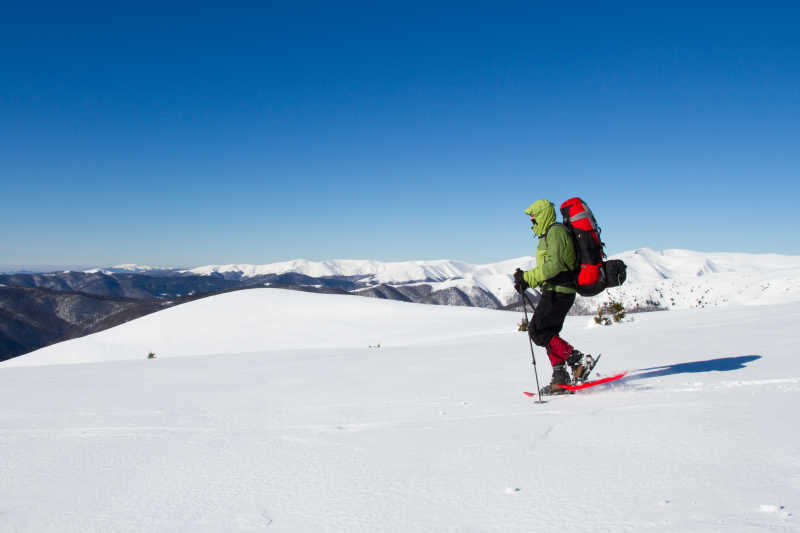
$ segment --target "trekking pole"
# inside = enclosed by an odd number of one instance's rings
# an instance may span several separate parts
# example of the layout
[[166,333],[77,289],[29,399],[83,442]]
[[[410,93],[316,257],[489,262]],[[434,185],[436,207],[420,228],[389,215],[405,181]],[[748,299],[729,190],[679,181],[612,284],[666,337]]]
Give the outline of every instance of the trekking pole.
[[[528,330],[526,331],[529,341],[530,348],[537,389],[537,403],[544,403],[541,397],[541,389],[539,384],[537,367],[534,352],[533,343],[530,334],[530,324],[528,320],[526,301],[527,297],[524,290],[520,293],[523,306],[525,321],[528,326]],[[532,306],[532,313],[533,311],[533,304]]]

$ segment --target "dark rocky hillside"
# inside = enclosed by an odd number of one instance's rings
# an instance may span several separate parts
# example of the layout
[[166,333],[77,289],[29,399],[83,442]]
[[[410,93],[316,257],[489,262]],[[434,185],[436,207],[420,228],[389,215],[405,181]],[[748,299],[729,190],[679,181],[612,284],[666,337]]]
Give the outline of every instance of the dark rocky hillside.
[[95,332],[171,306],[179,302],[149,299],[143,300],[95,295],[70,291],[57,291],[52,289],[33,287],[0,287],[0,360],[4,360],[54,343]]
[[321,287],[351,291],[359,286],[351,277],[337,277],[315,278],[295,273],[273,274],[249,278],[227,277],[217,274],[207,276],[201,275],[180,275],[172,273],[161,275],[118,273],[55,272],[46,274],[0,274],[0,286],[33,287],[45,288],[60,291],[72,291],[101,296],[110,296],[142,299],[149,298],[178,298],[240,288],[259,286],[301,286]]
[[501,303],[495,296],[484,290],[476,288],[469,294],[462,290],[454,287],[435,291],[428,284],[395,286],[383,284],[365,289],[359,290],[354,294],[378,298],[439,305],[452,305],[482,307],[492,308],[496,309],[501,307]]
[[124,273],[115,274],[74,272],[61,272],[46,274],[26,274],[0,275],[0,285],[23,287],[35,287],[61,291],[71,291],[100,296],[126,297],[139,299],[150,298],[175,298],[242,287],[244,283],[233,280],[229,280],[216,276],[156,276]]

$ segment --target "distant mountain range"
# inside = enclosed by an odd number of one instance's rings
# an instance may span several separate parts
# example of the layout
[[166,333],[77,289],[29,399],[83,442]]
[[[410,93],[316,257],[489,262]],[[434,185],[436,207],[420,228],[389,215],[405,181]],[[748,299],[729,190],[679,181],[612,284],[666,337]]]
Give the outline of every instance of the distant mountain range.
[[[499,309],[519,309],[519,295],[514,292],[512,275],[516,268],[529,269],[535,265],[534,257],[523,257],[486,265],[476,265],[450,260],[391,262],[348,260],[312,261],[300,260],[262,265],[212,265],[190,269],[177,269],[132,265],[39,274],[0,274],[0,361],[52,343],[101,330],[164,308],[204,296],[253,287],[274,287],[355,295],[431,304],[472,306]],[[579,298],[573,310],[577,314],[591,314],[604,302],[614,299],[633,311],[743,304],[771,303],[800,300],[800,257],[770,254],[707,253],[678,250],[655,251],[644,248],[616,255],[628,265],[628,280],[623,286],[608,290],[595,298]]]

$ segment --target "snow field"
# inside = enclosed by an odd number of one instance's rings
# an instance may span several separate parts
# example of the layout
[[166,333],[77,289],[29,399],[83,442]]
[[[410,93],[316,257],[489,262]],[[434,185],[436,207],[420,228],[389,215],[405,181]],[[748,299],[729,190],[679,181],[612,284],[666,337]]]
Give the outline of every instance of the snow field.
[[[420,306],[413,304],[353,296],[319,294],[277,289],[248,289],[202,299],[166,309],[99,333],[49,346],[6,362],[7,367],[60,363],[93,362],[142,358],[152,351],[159,357],[236,353],[293,349],[358,347],[417,344],[463,336],[465,330],[485,331],[492,328],[502,331],[506,327],[504,317],[486,309],[460,308],[455,311],[443,306]],[[420,320],[420,309],[425,309],[424,320]]]
[[[521,392],[535,388],[527,338],[515,330],[522,313],[420,305],[274,290],[250,290],[210,298],[161,312],[161,328],[141,319],[107,332],[121,351],[134,342],[135,359],[121,360],[115,351],[101,352],[93,335],[21,357],[41,358],[33,368],[0,367],[0,531],[505,531],[799,531],[800,449],[795,413],[800,386],[796,348],[799,313],[793,305],[747,306],[640,314],[631,323],[591,328],[587,317],[569,317],[563,336],[580,349],[604,354],[596,375],[630,370],[622,382],[537,404]],[[341,331],[330,346],[303,346],[308,316],[290,309],[311,309],[321,333]],[[154,344],[167,338],[186,351],[146,361],[137,343]],[[535,348],[541,382],[549,380],[549,364],[542,349]],[[277,339],[257,352],[251,336]],[[369,316],[369,331],[351,322]],[[267,318],[280,321],[281,328],[258,324]],[[56,364],[58,352],[74,364]],[[103,355],[107,362],[78,362]]]

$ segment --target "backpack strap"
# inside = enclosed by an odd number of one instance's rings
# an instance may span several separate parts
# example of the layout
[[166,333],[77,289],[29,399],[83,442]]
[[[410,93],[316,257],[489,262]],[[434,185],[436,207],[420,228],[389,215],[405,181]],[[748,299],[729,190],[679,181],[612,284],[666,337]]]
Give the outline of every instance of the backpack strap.
[[544,234],[543,238],[546,239],[549,232],[554,226],[563,226],[568,229],[570,229],[568,227],[563,224],[558,222],[554,222],[548,227]]
[[[577,270],[566,270],[547,280],[546,281],[554,284],[571,288],[577,288],[577,273],[580,267],[579,265]],[[572,233],[572,229],[567,225],[557,222],[555,222],[548,227],[543,237],[546,239],[550,229],[557,225],[564,227],[568,234],[570,239],[572,239],[574,246],[574,237]]]

